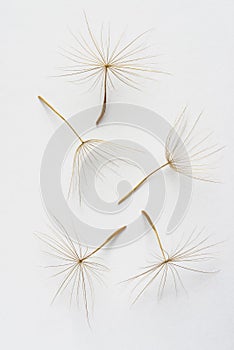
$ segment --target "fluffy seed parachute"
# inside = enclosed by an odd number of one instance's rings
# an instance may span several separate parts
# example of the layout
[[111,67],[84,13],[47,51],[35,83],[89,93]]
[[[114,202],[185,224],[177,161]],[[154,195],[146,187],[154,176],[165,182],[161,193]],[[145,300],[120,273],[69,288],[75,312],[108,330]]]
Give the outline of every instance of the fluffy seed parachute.
[[60,113],[50,104],[41,96],[38,96],[39,100],[51,109],[70,129],[75,135],[77,139],[78,145],[75,150],[73,158],[71,176],[68,194],[68,198],[78,195],[81,202],[82,196],[82,191],[81,174],[86,179],[87,172],[91,172],[95,175],[102,177],[102,173],[98,171],[100,166],[103,162],[109,164],[108,167],[115,173],[120,161],[126,162],[130,164],[131,162],[125,160],[118,156],[119,152],[124,150],[126,146],[122,146],[115,142],[107,141],[99,139],[90,139],[84,140],[78,133],[64,116]]
[[195,133],[197,125],[202,115],[201,113],[190,126],[190,124],[186,116],[186,107],[171,129],[166,140],[165,147],[165,163],[147,175],[122,198],[119,200],[118,204],[120,204],[128,198],[155,174],[164,168],[169,167],[174,171],[197,180],[209,182],[219,182],[212,178],[206,170],[210,168],[216,154],[221,151],[224,147],[220,147],[216,144],[209,144],[210,139],[212,134],[210,133],[202,138]]
[[46,267],[60,270],[52,276],[57,277],[63,276],[58,288],[53,298],[52,303],[63,292],[70,287],[70,303],[75,302],[80,305],[81,300],[83,304],[88,322],[89,322],[90,310],[90,298],[92,305],[93,297],[93,285],[94,279],[102,283],[102,275],[109,269],[104,265],[102,264],[96,254],[105,246],[122,232],[127,227],[125,226],[121,227],[113,233],[99,246],[89,253],[88,248],[82,248],[77,237],[77,243],[73,242],[65,228],[60,223],[58,231],[54,231],[52,235],[41,233],[36,233],[36,236],[46,244],[50,249],[47,253],[57,261],[57,264]]
[[155,62],[151,61],[157,56],[146,53],[149,47],[140,41],[145,36],[148,31],[140,34],[131,40],[124,43],[124,32],[115,43],[113,43],[109,27],[105,34],[102,26],[99,38],[93,32],[85,14],[85,19],[88,35],[87,40],[82,34],[78,35],[71,34],[75,40],[76,45],[64,50],[63,54],[68,60],[72,62],[71,66],[61,68],[64,72],[60,77],[70,77],[72,82],[77,83],[89,83],[91,89],[100,88],[102,95],[102,106],[100,114],[97,119],[96,123],[99,124],[103,117],[106,110],[107,96],[109,89],[114,89],[117,82],[135,89],[139,89],[138,84],[143,79],[152,79],[153,75],[161,73],[168,74],[168,73],[155,69]]
[[184,241],[183,238],[171,253],[169,253],[165,250],[157,230],[147,212],[143,211],[141,212],[147,220],[154,232],[156,236],[160,253],[160,255],[154,254],[154,261],[148,266],[143,269],[143,272],[136,275],[126,281],[137,282],[133,291],[137,293],[133,301],[135,303],[150,285],[158,282],[158,299],[162,297],[168,278],[172,278],[176,294],[180,285],[185,290],[180,273],[182,271],[205,274],[218,272],[216,271],[206,271],[196,267],[197,264],[214,258],[210,253],[211,249],[219,243],[212,244],[208,243],[209,237],[202,237],[203,231],[196,233],[195,229]]

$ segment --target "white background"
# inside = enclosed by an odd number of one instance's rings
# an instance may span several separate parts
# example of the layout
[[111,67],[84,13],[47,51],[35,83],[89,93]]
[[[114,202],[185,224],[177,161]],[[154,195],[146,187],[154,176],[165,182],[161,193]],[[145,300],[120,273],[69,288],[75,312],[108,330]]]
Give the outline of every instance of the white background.
[[[166,350],[171,348],[181,350],[210,349],[230,350],[234,348],[233,328],[234,294],[233,259],[234,242],[233,205],[233,184],[234,168],[233,164],[234,58],[234,2],[225,0],[163,0],[159,1],[119,0],[53,1],[1,0],[0,11],[0,53],[1,176],[0,301],[0,347],[5,350],[22,349],[61,349]],[[68,40],[68,26],[74,31],[84,28],[82,13],[83,8],[87,12],[94,27],[100,25],[103,20],[111,22],[113,28],[120,32],[127,24],[129,31],[137,34],[149,28],[154,28],[153,37],[157,50],[161,53],[160,62],[165,69],[173,73],[172,78],[164,77],[142,93],[120,89],[111,95],[110,101],[135,103],[152,109],[172,121],[182,106],[187,103],[195,113],[204,108],[210,128],[215,131],[219,142],[227,146],[221,173],[224,184],[210,187],[198,183],[194,190],[193,200],[183,226],[183,230],[194,224],[206,226],[208,231],[215,232],[219,240],[226,239],[220,250],[218,265],[221,273],[205,279],[196,277],[189,290],[189,296],[174,297],[173,293],[168,293],[162,302],[158,304],[154,288],[131,309],[128,288],[121,288],[115,284],[133,273],[144,263],[153,237],[148,235],[139,241],[124,248],[104,252],[105,260],[114,271],[106,280],[108,288],[98,288],[91,330],[87,326],[84,315],[75,309],[69,310],[65,298],[61,297],[54,306],[50,306],[50,300],[57,283],[39,266],[45,264],[40,245],[33,235],[34,230],[46,230],[46,221],[41,200],[39,179],[40,163],[46,144],[59,122],[48,117],[37,100],[37,95],[42,94],[69,115],[98,103],[99,95],[79,94],[76,86],[70,85],[61,80],[49,78],[61,61],[56,50]],[[164,225],[159,223],[159,229],[163,232]]]

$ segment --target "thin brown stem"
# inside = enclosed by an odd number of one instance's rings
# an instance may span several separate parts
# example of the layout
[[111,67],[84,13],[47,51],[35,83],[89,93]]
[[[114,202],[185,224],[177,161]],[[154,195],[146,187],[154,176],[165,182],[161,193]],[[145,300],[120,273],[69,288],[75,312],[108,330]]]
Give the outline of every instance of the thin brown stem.
[[104,71],[104,92],[102,108],[101,112],[96,122],[96,125],[98,125],[103,117],[105,113],[106,109],[107,95],[107,82],[108,66],[105,66]]
[[168,162],[164,164],[158,168],[153,171],[144,178],[130,191],[123,197],[118,201],[118,204],[120,204],[126,200],[128,198],[137,190],[153,175],[160,170],[170,164],[170,162]]
[[142,210],[142,214],[145,216],[149,223],[156,235],[160,249],[162,253],[164,259],[167,260],[160,238],[155,226],[154,225],[150,217],[146,211]]
[[82,144],[84,143],[83,139],[80,136],[68,121],[51,105],[41,96],[38,96],[38,99],[45,104],[58,116],[64,121],[77,137]]
[[126,227],[127,226],[124,226],[120,228],[108,237],[102,244],[89,254],[82,259],[81,260],[83,261],[90,257],[100,250],[101,249],[107,244],[115,237],[123,231]]

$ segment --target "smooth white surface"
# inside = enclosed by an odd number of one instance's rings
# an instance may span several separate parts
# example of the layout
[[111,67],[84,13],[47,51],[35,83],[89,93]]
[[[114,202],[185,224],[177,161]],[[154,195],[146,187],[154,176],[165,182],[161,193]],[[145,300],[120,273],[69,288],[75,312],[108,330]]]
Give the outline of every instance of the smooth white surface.
[[[234,151],[233,139],[234,83],[234,34],[234,1],[201,0],[119,1],[94,0],[76,1],[17,1],[0,1],[0,37],[1,53],[0,57],[1,155],[1,217],[0,272],[1,279],[0,298],[0,348],[6,350],[20,349],[29,350],[49,349],[152,350],[195,350],[199,349],[230,350],[234,347],[233,331],[234,293],[233,255],[234,245],[233,203]],[[128,296],[130,290],[116,286],[117,282],[136,272],[148,257],[148,249],[154,238],[150,235],[130,246],[112,251],[111,256],[104,252],[105,261],[114,271],[106,280],[109,288],[98,290],[91,332],[77,309],[70,310],[62,296],[52,308],[49,301],[57,285],[39,265],[45,265],[50,260],[42,255],[40,246],[33,236],[35,230],[47,231],[40,195],[39,180],[40,162],[46,143],[59,123],[56,119],[49,119],[35,96],[42,94],[69,115],[98,103],[99,94],[79,94],[79,88],[60,80],[49,78],[62,60],[55,51],[68,40],[68,26],[75,31],[84,28],[82,9],[86,10],[95,28],[104,20],[110,21],[113,27],[120,31],[127,23],[129,32],[138,33],[154,26],[153,39],[161,55],[160,60],[163,67],[174,74],[172,78],[163,77],[149,89],[141,93],[121,88],[111,95],[111,100],[139,104],[155,110],[172,121],[182,106],[187,103],[195,113],[205,108],[207,124],[216,134],[220,143],[227,145],[222,172],[223,184],[219,186],[196,184],[192,204],[181,230],[185,230],[194,224],[205,225],[209,232],[215,232],[219,240],[227,240],[220,248],[220,257],[218,265],[222,271],[218,275],[204,279],[196,277],[188,298],[182,296],[177,299],[169,293],[159,305],[152,289],[130,310]],[[158,228],[162,233],[165,225],[161,221]]]

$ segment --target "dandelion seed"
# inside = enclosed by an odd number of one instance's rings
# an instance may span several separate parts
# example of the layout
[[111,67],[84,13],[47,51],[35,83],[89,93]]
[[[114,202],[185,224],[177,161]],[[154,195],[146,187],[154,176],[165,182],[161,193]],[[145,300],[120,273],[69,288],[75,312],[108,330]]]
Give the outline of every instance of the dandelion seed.
[[102,177],[102,174],[98,171],[100,164],[104,162],[109,164],[110,169],[115,173],[118,166],[119,161],[128,162],[123,159],[117,157],[118,152],[123,150],[125,147],[118,144],[114,142],[106,141],[99,139],[90,139],[84,140],[77,132],[65,117],[62,115],[50,104],[42,97],[38,96],[39,100],[49,107],[59,118],[63,120],[70,129],[75,135],[79,143],[75,150],[73,158],[72,171],[69,188],[68,194],[68,198],[74,196],[78,193],[79,198],[81,202],[82,194],[81,174],[83,171],[84,178],[86,178],[86,172],[90,171],[99,176]]
[[51,235],[40,233],[41,234],[36,234],[38,238],[44,242],[50,249],[50,251],[46,252],[58,261],[58,263],[51,266],[46,266],[49,268],[54,268],[59,270],[53,277],[63,276],[60,284],[53,298],[52,304],[58,296],[68,288],[70,287],[70,305],[74,300],[79,305],[81,300],[83,303],[88,321],[89,323],[90,309],[90,297],[93,301],[93,283],[95,279],[100,282],[102,282],[102,275],[109,269],[96,258],[96,253],[99,251],[122,232],[127,226],[123,226],[109,236],[102,244],[89,253],[88,250],[81,247],[79,243],[75,244],[70,237],[64,227],[60,225],[61,229]]
[[202,114],[199,115],[191,127],[190,127],[185,114],[186,108],[185,108],[171,129],[168,135],[165,146],[165,156],[166,162],[143,178],[132,190],[119,200],[118,204],[120,204],[128,198],[155,174],[164,168],[169,167],[174,171],[197,180],[209,182],[219,182],[213,178],[207,173],[206,169],[210,168],[215,155],[225,147],[220,147],[216,144],[207,145],[211,138],[211,134],[206,135],[205,137],[201,137],[194,135],[195,131]]
[[148,47],[142,44],[141,40],[148,31],[141,34],[123,45],[123,33],[117,42],[113,45],[109,28],[104,35],[102,26],[99,40],[92,30],[85,13],[85,18],[88,34],[88,40],[85,39],[83,35],[77,35],[72,34],[76,42],[76,46],[64,51],[64,56],[73,63],[71,67],[62,68],[65,72],[59,76],[72,78],[72,81],[76,83],[90,83],[91,88],[95,88],[99,86],[103,95],[102,108],[96,123],[99,124],[103,117],[106,111],[107,93],[115,87],[116,82],[126,85],[132,88],[138,89],[138,81],[142,79],[152,79],[152,75],[160,73],[169,74],[153,68],[155,63],[151,61],[157,56],[148,55],[147,52]]
[[176,294],[177,294],[179,286],[185,290],[180,273],[181,271],[185,271],[205,274],[218,272],[216,271],[206,271],[193,266],[196,264],[214,258],[210,253],[210,249],[217,245],[219,243],[213,244],[208,244],[209,237],[202,238],[203,230],[196,234],[195,230],[189,235],[187,239],[181,241],[173,251],[169,254],[164,248],[160,236],[149,215],[144,211],[141,212],[147,220],[154,232],[156,236],[160,252],[160,256],[155,254],[153,263],[143,269],[143,272],[126,280],[132,282],[137,281],[133,291],[137,291],[136,296],[133,302],[134,303],[138,300],[149,286],[155,282],[158,282],[158,298],[161,298],[168,280],[171,276],[173,282]]

